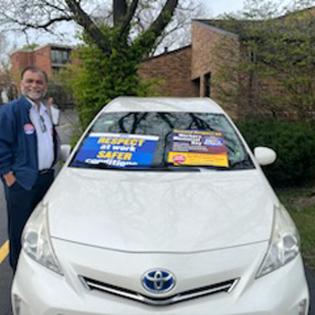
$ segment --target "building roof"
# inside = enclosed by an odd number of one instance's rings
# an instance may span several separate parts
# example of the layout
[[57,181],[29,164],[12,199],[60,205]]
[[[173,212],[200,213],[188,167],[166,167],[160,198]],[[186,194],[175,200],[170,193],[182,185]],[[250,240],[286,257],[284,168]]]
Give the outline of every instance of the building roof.
[[13,51],[10,55],[21,52],[25,52],[30,53],[35,52],[46,47],[51,47],[60,49],[71,50],[74,48],[73,46],[57,44],[52,43],[48,43],[37,47],[33,49],[29,48],[21,49],[17,49]]
[[233,36],[237,36],[239,32],[235,29],[235,22],[232,26],[230,20],[217,20],[209,19],[211,20],[199,19],[193,19],[193,23],[199,23],[208,28],[214,31],[225,34],[226,35]]
[[145,59],[144,60],[144,61],[148,61],[154,59],[164,56],[168,55],[175,54],[183,50],[191,48],[192,45],[190,44],[170,51],[164,51],[164,52],[157,55],[152,56]]
[[[198,22],[204,24],[208,26],[217,28],[219,30],[224,30],[224,31],[236,34],[240,34],[242,30],[250,25],[256,25],[263,22],[265,20],[249,20],[225,19],[195,19],[192,21]],[[292,11],[278,17],[273,18],[272,20],[281,20],[294,15],[309,12],[315,16],[315,6],[313,6],[297,11]],[[239,23],[232,23],[236,21]]]

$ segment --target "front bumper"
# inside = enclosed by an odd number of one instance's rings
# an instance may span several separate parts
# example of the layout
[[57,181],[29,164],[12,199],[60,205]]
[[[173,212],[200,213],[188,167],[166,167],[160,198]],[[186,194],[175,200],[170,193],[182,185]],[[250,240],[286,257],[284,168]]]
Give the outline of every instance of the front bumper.
[[[300,256],[278,270],[259,279],[255,279],[257,268],[262,257],[253,260],[251,265],[244,268],[245,272],[241,272],[241,268],[236,268],[230,273],[242,273],[239,282],[230,293],[219,293],[168,306],[151,306],[107,293],[89,290],[82,282],[78,276],[83,273],[96,277],[97,273],[92,259],[88,267],[80,267],[80,260],[87,259],[80,256],[75,257],[75,252],[67,252],[68,257],[73,257],[73,262],[64,263],[65,276],[61,276],[49,270],[32,260],[22,250],[12,289],[12,300],[14,315],[114,315],[127,314],[142,315],[147,314],[214,315],[307,315],[301,311],[309,306],[309,295],[302,260]],[[104,265],[113,264],[110,260],[113,255],[117,265],[110,268],[121,270],[121,274],[104,272],[106,278],[111,278],[115,284],[120,282],[125,273],[132,278],[137,269],[142,270],[152,265],[152,260],[161,266],[161,255],[153,254],[134,254],[130,257],[125,253],[113,253],[106,259],[102,261]],[[214,262],[217,257],[224,257],[224,251],[182,255],[168,254],[162,259],[171,270],[176,270],[175,265],[184,266],[188,261],[191,267],[195,262],[195,267],[190,272],[190,280],[184,286],[189,282],[193,286],[202,280],[202,276],[207,268],[207,259]],[[244,251],[233,264],[240,264],[246,252],[264,252],[265,245],[259,244],[237,249],[237,252]],[[58,257],[62,256],[60,251],[63,245],[60,243],[57,247]],[[234,248],[226,252],[235,257]],[[98,249],[92,249],[96,251],[105,252],[109,256],[109,251]],[[182,271],[179,266],[175,274],[180,275]],[[120,255],[125,259],[119,259]],[[221,268],[225,267],[217,264]],[[182,268],[186,272],[187,268]],[[217,268],[213,265],[213,269]]]

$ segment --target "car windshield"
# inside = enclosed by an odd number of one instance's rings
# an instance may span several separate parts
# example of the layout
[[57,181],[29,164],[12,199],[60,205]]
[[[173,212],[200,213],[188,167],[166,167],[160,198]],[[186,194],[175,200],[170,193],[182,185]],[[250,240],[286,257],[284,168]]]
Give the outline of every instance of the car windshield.
[[253,164],[236,132],[224,114],[177,112],[108,112],[100,115],[81,143],[69,166],[71,167],[108,169],[133,170],[184,171],[200,171],[206,169],[225,170],[254,168]]

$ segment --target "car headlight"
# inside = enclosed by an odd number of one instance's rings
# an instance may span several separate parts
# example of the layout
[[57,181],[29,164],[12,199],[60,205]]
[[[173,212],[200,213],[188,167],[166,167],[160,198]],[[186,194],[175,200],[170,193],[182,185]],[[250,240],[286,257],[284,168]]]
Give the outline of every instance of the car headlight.
[[53,271],[59,274],[63,275],[60,265],[53,250],[52,243],[51,245],[48,227],[47,208],[47,204],[40,203],[37,207],[32,214],[24,229],[22,239],[22,243],[23,249],[27,255],[39,263]]
[[279,207],[275,207],[274,212],[274,216],[273,229],[271,238],[267,253],[259,270],[256,277],[257,278],[261,277],[283,266],[294,259],[298,255],[300,251],[300,240],[298,232],[294,223],[289,214],[281,204]]
[[279,206],[274,208],[274,214],[273,227],[272,234],[269,246],[265,257],[261,266],[260,267],[256,277],[257,278],[261,277],[283,266],[295,258],[299,254],[300,250],[300,239],[299,234],[294,223],[289,214],[282,204]]

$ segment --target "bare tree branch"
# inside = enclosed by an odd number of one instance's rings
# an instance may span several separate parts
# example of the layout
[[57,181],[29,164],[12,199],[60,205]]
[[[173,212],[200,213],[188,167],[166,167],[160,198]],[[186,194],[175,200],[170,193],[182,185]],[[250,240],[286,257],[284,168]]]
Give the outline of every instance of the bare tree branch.
[[53,4],[50,2],[43,0],[42,0],[43,6],[43,7],[47,7],[47,8],[55,10],[63,13],[64,15],[65,11],[64,8]]
[[51,27],[57,23],[63,21],[71,21],[72,19],[71,15],[63,1],[54,0],[50,1],[42,0],[32,0],[28,1],[22,0],[2,0],[2,5],[0,8],[0,26],[5,27],[11,31],[13,31],[16,25],[18,30],[23,32],[23,30],[30,29],[44,30],[51,33]]
[[143,54],[146,55],[149,53],[156,40],[162,33],[164,29],[168,24],[171,20],[174,14],[174,12],[178,4],[178,0],[167,0],[159,15],[145,32],[139,36],[133,45],[133,47],[142,47]]
[[113,18],[113,22],[115,27],[120,25],[124,19],[126,15],[127,11],[127,5],[126,0],[113,0],[113,14],[114,12]]
[[133,18],[137,9],[137,8],[139,1],[140,0],[133,0],[129,7],[128,8],[127,12],[121,26],[121,29],[119,37],[121,38],[125,34],[129,31],[130,25]]
[[81,26],[82,26],[87,33],[92,39],[98,47],[102,50],[105,55],[110,55],[111,51],[110,45],[106,37],[92,20],[89,16],[81,7],[79,2],[74,0],[65,0],[70,10],[72,11],[73,15],[73,19]]
[[[159,0],[155,1],[147,0],[106,0],[108,1],[88,0],[2,0],[2,5],[0,8],[0,29],[18,30],[26,33],[28,29],[32,29],[48,32],[58,36],[58,29],[55,27],[63,21],[68,22],[73,21],[79,26],[83,28],[84,31],[101,50],[107,55],[111,54],[112,38],[102,30],[100,25],[107,25],[108,29],[116,26],[119,27],[119,32],[115,36],[115,41],[126,47],[131,46],[135,43],[137,47],[148,47],[144,54],[147,56],[150,52],[155,51],[156,43],[160,44],[165,37],[168,37],[168,43],[163,45],[171,46],[170,42],[177,43],[180,38],[181,42],[185,38],[189,40],[185,34],[189,32],[187,28],[182,32],[177,32],[178,29],[185,27],[187,21],[191,19],[191,15],[200,0]],[[174,36],[168,36],[175,31]],[[111,13],[110,18],[107,12]],[[168,29],[164,29],[168,24]]]
[[164,28],[165,28],[172,18],[175,10],[178,4],[178,0],[167,0],[167,1],[157,19],[152,23],[150,27],[146,32],[147,33],[153,33],[157,37],[161,34]]

